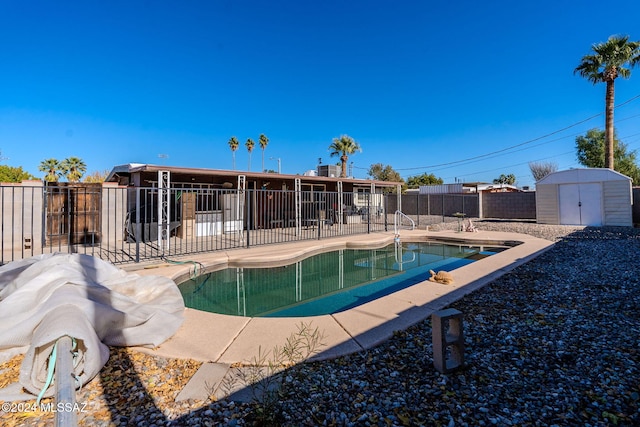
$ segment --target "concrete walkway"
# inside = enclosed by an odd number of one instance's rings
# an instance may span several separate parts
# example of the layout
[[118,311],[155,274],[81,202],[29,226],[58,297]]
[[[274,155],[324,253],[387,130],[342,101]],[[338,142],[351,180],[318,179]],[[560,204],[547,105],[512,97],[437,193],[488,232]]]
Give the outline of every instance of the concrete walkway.
[[[231,365],[250,361],[257,356],[260,348],[263,353],[284,344],[287,338],[295,334],[302,323],[318,329],[324,334],[325,345],[320,353],[313,356],[314,360],[328,359],[370,348],[390,338],[395,330],[402,330],[427,318],[434,312],[478,289],[521,264],[533,258],[552,246],[553,242],[521,234],[481,231],[476,233],[432,232],[421,230],[404,230],[401,234],[402,241],[418,241],[426,238],[484,243],[499,241],[518,241],[522,244],[452,271],[455,283],[446,285],[425,281],[351,309],[330,315],[286,318],[249,318],[204,312],[187,308],[183,325],[175,335],[156,349],[139,348],[140,351],[171,358],[187,358],[206,362],[179,396],[182,399],[194,398],[203,399],[211,395],[211,384],[219,383]],[[316,253],[343,248],[361,248],[380,247],[393,242],[393,233],[386,232],[322,240],[273,245],[201,255],[190,259],[202,263],[208,270],[237,266],[258,267],[285,265]],[[167,276],[180,283],[188,279],[190,265],[161,264],[132,271],[138,274]]]

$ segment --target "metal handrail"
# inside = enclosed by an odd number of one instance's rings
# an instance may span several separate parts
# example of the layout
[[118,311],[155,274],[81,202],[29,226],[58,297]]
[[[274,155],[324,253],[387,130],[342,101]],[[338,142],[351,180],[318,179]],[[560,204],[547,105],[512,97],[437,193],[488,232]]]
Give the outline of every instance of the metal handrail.
[[415,222],[409,217],[405,214],[399,210],[396,210],[395,214],[394,215],[394,234],[398,234],[399,223],[401,226],[402,218],[404,218],[408,219],[411,223],[411,230],[415,229]]
[[401,242],[396,242],[395,249],[395,260],[398,265],[399,270],[403,272],[403,264],[407,262],[414,262],[416,258],[415,252],[411,251],[412,256],[410,260],[404,261],[404,256],[402,252],[403,247],[402,246]]

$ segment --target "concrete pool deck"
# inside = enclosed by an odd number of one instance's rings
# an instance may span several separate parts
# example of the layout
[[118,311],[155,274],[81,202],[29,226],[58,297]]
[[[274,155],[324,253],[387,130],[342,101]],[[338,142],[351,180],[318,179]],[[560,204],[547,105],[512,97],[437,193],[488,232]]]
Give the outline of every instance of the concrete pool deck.
[[[251,361],[261,351],[268,351],[277,345],[282,346],[289,337],[297,332],[302,322],[324,333],[324,347],[312,359],[316,360],[332,358],[370,348],[390,338],[395,330],[402,330],[427,318],[433,313],[492,281],[550,248],[553,242],[527,235],[511,233],[484,231],[473,233],[461,233],[449,231],[436,232],[421,230],[403,230],[400,237],[404,241],[434,239],[485,243],[491,241],[518,241],[522,244],[452,271],[455,283],[446,285],[425,281],[351,309],[329,315],[283,318],[250,318],[212,313],[186,308],[184,324],[174,336],[155,349],[139,349],[145,352],[169,358],[185,358],[227,365]],[[264,246],[241,250],[223,251],[191,257],[190,260],[202,263],[208,271],[232,266],[264,266],[283,265],[315,253],[344,248],[379,247],[393,242],[393,232],[385,232],[331,239]],[[163,264],[127,270],[144,275],[160,275],[173,278],[178,284],[187,279],[192,265]]]

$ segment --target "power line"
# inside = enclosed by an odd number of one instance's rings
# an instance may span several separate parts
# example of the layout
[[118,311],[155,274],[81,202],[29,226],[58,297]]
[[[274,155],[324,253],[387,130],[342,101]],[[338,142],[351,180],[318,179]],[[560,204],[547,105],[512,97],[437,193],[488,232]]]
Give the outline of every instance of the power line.
[[579,122],[573,124],[564,128],[539,137],[514,145],[506,148],[485,154],[457,161],[433,165],[428,166],[408,168],[398,169],[399,170],[431,169],[436,167],[453,165],[487,157],[492,156],[496,154],[505,152],[524,145],[537,141],[566,130],[590,120],[594,118],[602,115],[602,113],[598,114],[590,117]]
[[[488,170],[480,171],[469,173],[461,174],[457,176],[469,176],[478,175],[490,172],[499,171],[504,171],[504,169],[514,167],[525,165],[533,162],[537,162],[556,158],[565,155],[574,153],[574,151],[569,151],[542,158],[535,160],[510,165],[506,167],[499,167]],[[451,177],[447,177],[448,179],[453,178]]]
[[[560,141],[564,139],[571,138],[575,136],[580,135],[580,133],[570,135],[563,137],[544,142],[529,147],[517,149],[512,152],[506,153],[502,153],[495,156],[495,157],[507,155],[510,155],[516,152],[522,151],[540,146],[554,142]],[[459,166],[466,164],[476,163],[477,162],[482,161],[482,159],[478,159],[476,160],[470,161],[466,163],[461,163],[457,165],[453,165],[441,168],[431,170],[433,173],[440,170],[453,168]]]
[[[469,158],[450,162],[426,166],[396,169],[402,171],[426,169],[432,169],[437,167],[455,165],[471,161],[488,157],[514,149],[540,140],[562,132],[591,120],[595,118],[603,115],[603,113],[599,113],[555,131],[549,133],[500,150]],[[617,108],[621,107],[631,102],[636,99],[640,98],[640,94],[639,94],[614,107]],[[627,119],[622,119],[622,121]]]
[[[582,132],[560,137],[555,139],[539,143],[535,145],[514,150],[516,148],[524,146],[564,131],[589,121],[603,114],[599,113],[558,130],[549,133],[539,137],[499,150],[482,155],[456,161],[428,166],[405,168],[399,168],[395,171],[425,170],[429,169],[432,172],[478,162],[490,156],[496,156],[510,155],[515,152],[522,151],[543,145],[569,138],[575,137],[582,134]],[[545,160],[568,154],[574,153],[574,151],[569,151],[552,156],[540,159],[512,165],[502,166],[501,167],[485,171],[464,174],[461,176],[471,176],[524,165],[533,162]],[[639,94],[614,107],[616,108],[621,107],[639,98]],[[616,120],[616,123],[632,119],[639,116],[640,114],[635,115]],[[368,171],[369,168],[353,166],[353,168]],[[634,137],[639,134],[633,134],[624,138]]]
[[640,98],[640,94],[633,97],[622,103],[615,106],[614,108],[618,108],[623,106],[627,104],[636,99]]

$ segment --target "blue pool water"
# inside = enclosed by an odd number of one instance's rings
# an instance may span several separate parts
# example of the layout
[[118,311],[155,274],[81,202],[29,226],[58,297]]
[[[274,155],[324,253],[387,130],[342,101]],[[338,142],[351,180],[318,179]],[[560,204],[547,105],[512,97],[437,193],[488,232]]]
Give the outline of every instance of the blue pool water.
[[207,274],[181,284],[180,289],[187,307],[211,312],[251,317],[288,317],[309,316],[334,313],[352,308],[428,279],[430,275],[429,270],[440,271],[450,271],[508,248],[498,245],[478,246],[436,242],[403,242],[378,249],[356,250],[347,249],[318,254],[283,267],[263,268],[229,268]]

